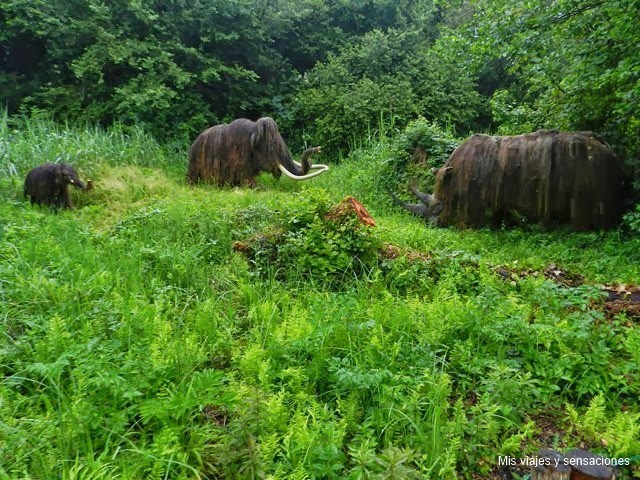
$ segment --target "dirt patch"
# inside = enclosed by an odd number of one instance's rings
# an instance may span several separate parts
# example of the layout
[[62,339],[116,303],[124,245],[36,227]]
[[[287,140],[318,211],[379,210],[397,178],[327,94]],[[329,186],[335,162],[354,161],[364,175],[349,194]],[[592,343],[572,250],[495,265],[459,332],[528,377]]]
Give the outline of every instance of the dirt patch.
[[214,405],[206,405],[202,411],[202,415],[210,422],[216,425],[221,426],[226,426],[228,422],[228,413],[226,408]]
[[612,316],[625,313],[629,317],[640,318],[640,286],[619,284],[620,285],[605,285],[603,289],[607,296],[604,302],[604,311],[610,316]]
[[494,272],[505,280],[516,281],[522,278],[532,276],[536,277],[543,276],[547,279],[563,286],[572,287],[580,286],[585,283],[584,277],[580,275],[561,269],[556,264],[551,264],[542,271],[531,269],[517,269],[507,266],[498,266],[493,268]]
[[417,260],[427,262],[433,259],[433,256],[429,253],[425,252],[421,252],[402,248],[392,244],[386,243],[382,248],[380,252],[381,258],[387,260],[394,260],[400,257],[406,257],[408,260],[415,261]]
[[533,438],[535,443],[543,448],[545,447],[549,448],[555,446],[554,448],[566,448],[567,445],[564,439],[567,429],[562,427],[562,419],[563,413],[559,411],[555,411],[551,410],[529,414],[528,419],[534,422],[538,430]]
[[396,259],[404,254],[403,250],[397,246],[389,243],[385,243],[382,248],[380,253],[382,258],[388,260],[392,260]]
[[561,269],[554,264],[550,264],[543,272],[543,275],[548,279],[558,284],[569,287],[575,287],[584,284],[585,280],[583,276],[578,274],[572,273]]
[[[619,284],[607,285],[606,284],[601,286],[605,296],[602,302],[594,302],[594,308],[603,308],[609,319],[619,314],[625,314],[629,317],[636,318],[640,318],[640,286]],[[543,276],[547,279],[559,285],[566,287],[577,287],[588,283],[582,275],[567,271],[552,263],[542,271],[527,269],[515,269],[508,266],[498,266],[493,268],[493,271],[504,280],[513,284],[523,278],[530,276]]]

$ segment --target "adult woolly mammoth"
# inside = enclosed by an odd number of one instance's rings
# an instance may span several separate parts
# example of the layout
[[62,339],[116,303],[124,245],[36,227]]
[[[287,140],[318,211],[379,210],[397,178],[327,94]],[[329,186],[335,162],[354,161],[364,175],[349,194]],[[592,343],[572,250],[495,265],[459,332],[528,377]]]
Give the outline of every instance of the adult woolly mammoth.
[[268,116],[254,121],[242,118],[229,123],[211,127],[201,133],[190,147],[187,181],[192,184],[202,181],[211,182],[221,185],[246,185],[255,186],[255,177],[262,171],[271,172],[277,179],[283,174],[294,180],[305,180],[316,176],[329,169],[327,165],[310,163],[310,156],[321,151],[320,147],[309,148],[303,153],[300,164],[293,160],[274,120]]
[[445,164],[437,173],[434,194],[430,195],[412,190],[422,203],[415,204],[405,203],[393,195],[394,201],[406,209],[440,225],[452,225],[472,227],[495,226],[521,218],[547,226],[569,224],[574,230],[602,229],[614,227],[620,219],[624,204],[623,192],[624,176],[622,163],[602,140],[593,132],[562,132],[554,130],[541,130],[534,133],[515,136],[492,136],[477,134],[472,136],[453,152]]
[[25,179],[24,186],[24,196],[30,198],[31,204],[48,205],[52,207],[56,210],[61,207],[65,207],[69,209],[74,208],[68,189],[68,185],[72,185],[85,191],[92,189],[92,182],[90,181],[86,184],[80,180],[75,169],[69,165],[62,163],[48,163],[39,166],[29,171]]

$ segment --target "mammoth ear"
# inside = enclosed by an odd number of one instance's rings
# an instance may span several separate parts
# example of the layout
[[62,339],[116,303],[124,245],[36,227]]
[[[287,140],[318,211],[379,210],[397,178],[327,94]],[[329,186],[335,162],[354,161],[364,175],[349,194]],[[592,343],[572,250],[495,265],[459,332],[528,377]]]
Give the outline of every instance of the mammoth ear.
[[250,137],[251,147],[253,149],[257,147],[262,141],[265,138],[266,134],[267,125],[263,118],[259,118],[255,123],[255,128],[253,132]]

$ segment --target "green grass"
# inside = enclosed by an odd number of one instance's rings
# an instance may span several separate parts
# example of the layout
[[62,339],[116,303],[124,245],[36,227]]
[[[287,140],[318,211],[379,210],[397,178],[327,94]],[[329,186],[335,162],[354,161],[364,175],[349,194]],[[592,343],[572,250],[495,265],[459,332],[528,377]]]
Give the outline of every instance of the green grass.
[[[469,230],[436,229],[392,207],[382,187],[387,149],[375,144],[319,178],[303,184],[262,176],[256,190],[185,186],[183,176],[187,155],[168,152],[142,132],[79,130],[33,120],[14,130],[0,123],[0,478],[122,478],[466,478],[491,474],[500,455],[525,456],[544,446],[585,446],[614,457],[640,453],[640,368],[638,319],[604,317],[597,283],[640,283],[640,240],[618,232],[576,234],[567,231]],[[379,224],[369,233],[380,241],[431,254],[431,260],[387,259],[370,268],[343,272],[349,281],[336,283],[308,270],[292,268],[287,277],[266,268],[260,273],[232,248],[233,243],[285,223],[290,212],[304,216],[320,197],[334,204],[349,193],[364,202]],[[96,189],[85,195],[73,192],[77,210],[57,213],[31,206],[21,198],[21,182],[29,167],[58,158],[78,165],[82,178],[93,178]],[[532,275],[510,283],[494,273],[493,266],[540,270],[552,263],[586,277],[590,284],[568,289]],[[288,250],[290,263],[324,258],[314,242],[305,253]]]

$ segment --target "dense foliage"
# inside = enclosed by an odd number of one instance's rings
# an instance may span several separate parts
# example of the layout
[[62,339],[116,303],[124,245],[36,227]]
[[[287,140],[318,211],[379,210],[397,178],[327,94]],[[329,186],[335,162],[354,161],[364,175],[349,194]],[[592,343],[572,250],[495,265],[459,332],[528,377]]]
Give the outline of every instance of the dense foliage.
[[[142,131],[81,131],[38,120],[15,131],[0,121],[0,158],[20,172],[56,156],[76,164],[82,179],[94,179],[94,192],[73,194],[78,210],[57,213],[31,206],[21,198],[21,176],[6,168],[0,172],[0,478],[124,479],[263,478],[486,478],[497,473],[497,456],[523,457],[543,446],[570,447],[580,445],[614,457],[630,457],[640,451],[640,365],[637,317],[607,310],[598,283],[640,281],[640,238],[618,232],[575,234],[531,231],[458,231],[432,228],[393,209],[379,190],[383,176],[392,171],[384,145],[362,150],[323,176],[306,185],[262,176],[257,190],[186,187],[180,163]],[[379,225],[370,228],[330,213],[347,192],[364,201]],[[394,148],[402,149],[406,142],[447,147],[434,125],[420,120]],[[543,272],[550,264],[587,277],[584,285],[565,285],[547,279]],[[233,244],[250,239],[255,248],[253,258],[232,251]]]
[[262,207],[252,208],[240,213],[239,221],[247,226],[246,238],[236,243],[234,249],[245,253],[254,272],[260,276],[271,275],[278,279],[306,278],[339,288],[351,284],[366,274],[377,263],[381,242],[371,234],[371,225],[364,224],[354,210],[349,208],[349,197],[339,205],[331,205],[331,198],[323,191],[297,199],[293,207],[287,206],[278,216]]
[[[616,303],[615,296],[640,283],[640,204],[627,212],[620,228],[610,232],[573,233],[536,229],[458,231],[431,227],[393,207],[386,190],[415,182],[427,191],[433,183],[433,172],[469,132],[519,133],[540,128],[598,131],[624,159],[631,173],[640,166],[640,31],[637,27],[640,0],[111,0],[5,0],[0,3],[0,139],[0,478],[124,479],[155,478],[326,479],[499,478],[498,455],[525,457],[546,446],[565,450],[579,445],[612,457],[632,457],[640,452],[640,302]],[[255,190],[187,187],[184,181],[187,146],[205,126],[243,116],[252,117],[274,116],[292,151],[321,143],[329,160],[342,160],[326,174],[302,184],[262,175]],[[46,208],[32,208],[22,197],[22,182],[28,169],[48,161],[72,163],[96,188],[87,194],[72,191],[77,210],[54,214]],[[374,216],[377,227],[365,227],[355,219],[335,222],[330,211],[347,195],[354,195]],[[618,478],[639,477],[638,457]]]
[[543,127],[595,131],[600,133],[622,153],[632,168],[640,167],[640,118],[636,107],[640,102],[640,30],[635,27],[640,10],[640,2],[636,0],[555,0],[550,3],[536,0],[508,1],[479,0],[474,2],[474,31],[477,39],[472,44],[475,60],[480,66],[479,72],[500,61],[501,73],[510,79],[501,83],[491,96],[492,114],[495,124],[501,131],[509,133],[527,131]]
[[383,128],[401,128],[418,117],[439,122],[459,136],[477,130],[520,133],[543,127],[598,131],[623,155],[628,165],[635,168],[640,160],[640,123],[636,108],[640,98],[640,34],[635,25],[640,7],[638,0],[460,0],[449,2],[430,0],[369,0],[365,2],[316,0],[161,2],[26,1],[10,0],[0,4],[0,92],[11,113],[45,111],[63,120],[117,121],[146,127],[160,139],[178,139],[185,144],[206,126],[242,116],[274,115],[296,149],[303,144],[322,144],[330,156],[344,155]]

